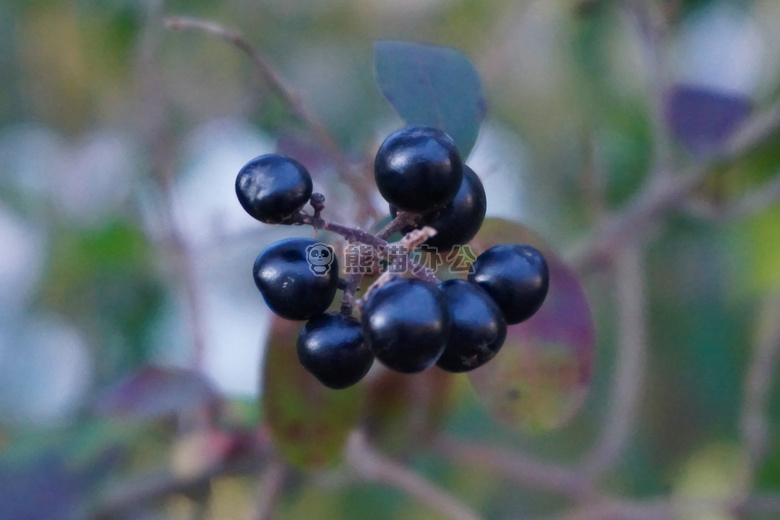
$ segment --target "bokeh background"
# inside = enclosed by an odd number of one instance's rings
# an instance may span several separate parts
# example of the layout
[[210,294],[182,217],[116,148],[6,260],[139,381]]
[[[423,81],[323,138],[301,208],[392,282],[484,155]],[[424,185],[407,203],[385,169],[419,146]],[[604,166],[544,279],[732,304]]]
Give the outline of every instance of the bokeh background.
[[[272,320],[249,275],[256,254],[274,240],[311,231],[262,225],[245,214],[234,197],[234,174],[250,158],[284,147],[311,161],[315,186],[338,204],[326,210],[333,219],[360,219],[360,204],[388,213],[380,199],[356,202],[307,130],[238,50],[206,34],[165,30],[163,16],[186,15],[212,20],[243,33],[326,127],[355,164],[372,155],[385,135],[402,125],[375,85],[372,43],[384,39],[454,46],[469,57],[481,75],[488,111],[469,163],[486,183],[489,216],[516,221],[533,230],[566,260],[610,212],[626,206],[662,160],[673,173],[704,162],[712,150],[690,145],[698,129],[681,130],[659,115],[667,87],[681,83],[716,91],[751,113],[762,114],[775,105],[780,88],[780,4],[776,0],[648,1],[649,29],[633,11],[632,2],[556,0],[339,0],[191,1],[7,0],[0,7],[0,516],[7,519],[110,518],[251,518],[273,501],[273,518],[447,518],[391,484],[371,483],[344,460],[313,472],[288,468],[268,446],[267,418],[258,401],[264,390],[261,364]],[[643,328],[646,334],[637,409],[624,450],[599,483],[605,492],[628,497],[729,495],[739,468],[745,376],[762,327],[780,317],[766,304],[780,288],[780,209],[769,200],[732,215],[730,203],[772,184],[780,166],[779,139],[709,175],[687,201],[640,225]],[[402,399],[382,408],[407,382],[374,391],[362,408],[379,450],[448,491],[486,518],[530,518],[560,511],[572,502],[553,490],[520,482],[501,471],[456,458],[451,445],[432,447],[418,437],[421,420],[427,433],[574,467],[600,435],[615,398],[615,370],[625,327],[613,267],[601,265],[579,271],[597,330],[595,363],[583,408],[559,427],[528,428],[495,420],[463,375],[441,383],[434,377]],[[768,449],[758,464],[755,489],[780,492],[780,402],[773,396],[767,401]],[[199,478],[228,459],[246,466],[208,479]],[[680,518],[733,518],[722,511]]]

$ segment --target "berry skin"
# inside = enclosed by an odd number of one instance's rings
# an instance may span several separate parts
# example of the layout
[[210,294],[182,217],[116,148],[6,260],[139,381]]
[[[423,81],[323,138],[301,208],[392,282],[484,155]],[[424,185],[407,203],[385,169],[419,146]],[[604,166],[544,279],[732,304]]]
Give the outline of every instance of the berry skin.
[[[484,220],[486,212],[486,195],[482,182],[473,170],[464,164],[464,172],[462,184],[454,199],[441,208],[423,216],[420,222],[420,226],[430,226],[437,230],[437,234],[426,241],[426,245],[435,248],[440,252],[449,251],[456,244],[462,245],[468,243],[478,232]],[[395,218],[397,211],[396,207],[390,206],[391,215]],[[411,226],[400,230],[404,234],[414,230]]]
[[361,320],[365,340],[378,360],[389,368],[402,373],[412,373],[421,372],[435,363],[443,351],[450,327],[450,317],[443,294],[436,286],[416,280],[402,279],[391,282],[376,290],[364,307]]
[[547,264],[541,253],[531,246],[515,244],[502,244],[489,249],[479,256],[474,263],[468,276],[468,280],[481,286],[495,301],[501,309],[508,324],[517,324],[531,317],[541,306],[547,294],[549,285],[549,273]]
[[425,213],[441,207],[450,202],[455,196],[461,185],[463,177],[463,163],[455,144],[447,134],[437,128],[414,126],[410,126],[394,132],[382,143],[376,155],[374,167],[376,184],[383,198],[392,205],[402,210]]
[[502,346],[506,336],[506,322],[501,310],[488,294],[476,284],[461,279],[452,279],[444,282],[439,286],[445,296],[451,317],[451,328],[444,352],[435,364],[448,372],[465,372],[479,367],[494,357]]
[[237,176],[235,186],[238,199],[243,208],[254,218],[264,223],[273,224],[281,223],[300,210],[307,202],[311,196],[313,187],[310,175],[304,166],[289,157],[277,154],[268,154],[254,158],[241,168]]
[[364,343],[360,323],[356,318],[338,313],[327,313],[315,317],[305,324],[298,337],[297,344],[298,357],[302,366],[326,386],[333,389],[342,389],[354,385],[366,375],[373,363],[374,357],[367,345]]
[[319,275],[312,270],[319,266],[312,266],[307,259],[307,248],[320,243],[316,241],[303,238],[289,238],[274,243],[267,247],[256,259],[253,270],[254,280],[266,303],[272,311],[283,318],[291,320],[306,320],[325,312],[334,299],[338,283],[338,262],[334,255],[325,274]]

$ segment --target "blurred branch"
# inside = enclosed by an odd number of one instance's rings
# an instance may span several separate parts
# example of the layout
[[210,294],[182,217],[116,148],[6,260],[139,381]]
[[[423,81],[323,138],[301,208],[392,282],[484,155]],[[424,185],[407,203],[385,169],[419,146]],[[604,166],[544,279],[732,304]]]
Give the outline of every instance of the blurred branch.
[[716,204],[701,200],[690,200],[686,207],[693,215],[716,220],[743,218],[751,216],[780,203],[780,172],[773,180],[747,193],[739,199],[724,205]]
[[287,468],[284,463],[278,460],[271,460],[260,477],[259,483],[255,498],[255,508],[249,518],[251,520],[270,520],[276,505],[280,497],[282,489],[288,473]]
[[202,474],[191,478],[181,478],[167,471],[159,471],[121,481],[108,491],[94,518],[100,520],[106,520],[114,518],[121,518],[127,512],[136,510],[175,494],[187,494],[202,490],[211,480],[226,471],[225,466],[214,466]]
[[672,210],[685,204],[692,193],[710,173],[718,168],[730,165],[765,143],[780,131],[780,102],[765,113],[754,117],[730,142],[720,154],[703,163],[697,164],[677,174],[669,174],[649,177],[630,203],[621,211],[607,218],[576,248],[568,255],[568,259],[573,266],[581,271],[588,271],[612,260],[623,244],[646,234],[660,218]]
[[116,518],[125,518],[127,513],[137,510],[176,494],[180,494],[192,496],[201,494],[208,489],[212,480],[224,475],[257,473],[265,464],[270,456],[267,438],[262,436],[251,437],[253,442],[245,444],[239,453],[232,453],[229,459],[212,464],[196,474],[185,476],[179,475],[167,470],[152,472],[141,476],[124,479],[109,487],[92,517],[96,520],[108,520]]
[[511,61],[515,56],[518,35],[523,33],[519,28],[536,4],[543,4],[543,0],[525,0],[523,1],[507,2],[504,9],[497,13],[496,20],[492,30],[488,34],[490,38],[488,42],[478,54],[475,61],[484,85],[495,84],[502,76],[512,69]]
[[736,511],[753,514],[768,515],[780,513],[780,494],[754,494],[737,507]]
[[656,2],[648,2],[644,0],[622,0],[621,5],[629,20],[637,30],[643,55],[644,71],[651,118],[654,154],[651,175],[657,176],[669,174],[672,166],[671,153],[672,147],[666,126],[665,117],[665,93],[668,74],[667,70],[666,47],[669,31],[659,6]]
[[[663,497],[640,500],[606,499],[601,501],[584,504],[572,510],[562,514],[544,518],[544,520],[670,520],[678,518],[686,519],[703,515],[722,514],[728,514],[734,510],[733,502],[729,498],[719,497]],[[753,495],[746,500],[741,510],[746,513],[774,515],[780,512],[780,495]]]
[[641,244],[635,241],[625,245],[617,260],[616,271],[617,296],[618,348],[614,383],[611,394],[612,398],[606,423],[600,439],[585,461],[585,471],[591,478],[595,478],[612,468],[625,448],[630,438],[637,413],[643,384],[647,343],[643,257]]
[[200,370],[205,353],[206,347],[202,300],[194,259],[188,245],[183,237],[174,213],[175,199],[172,188],[173,170],[175,162],[175,144],[172,134],[167,101],[162,92],[156,58],[159,47],[161,30],[159,23],[164,7],[164,2],[160,0],[150,0],[148,3],[147,22],[139,39],[137,65],[137,75],[145,101],[142,125],[142,135],[151,154],[150,175],[157,187],[159,216],[165,229],[163,239],[173,259],[173,270],[179,279],[185,294],[184,300],[187,306],[193,349],[193,366]]
[[385,458],[375,451],[368,442],[364,433],[357,431],[352,433],[348,442],[347,457],[350,465],[357,474],[368,480],[387,484],[398,489],[423,504],[443,514],[448,518],[456,520],[477,520],[481,517],[456,498],[410,469],[394,461]]
[[580,185],[583,195],[583,202],[593,222],[598,223],[603,218],[605,211],[605,200],[604,191],[606,175],[598,156],[596,148],[597,148],[597,142],[595,128],[589,128],[584,134],[581,139],[581,146],[583,158],[583,162],[580,172]]
[[234,46],[248,57],[269,87],[277,94],[295,117],[304,124],[346,177],[350,186],[364,203],[358,206],[369,216],[377,218],[378,214],[370,203],[373,197],[361,175],[355,172],[335,139],[315,114],[308,108],[299,94],[292,89],[272,65],[269,60],[251,45],[241,33],[211,21],[187,17],[166,17],[164,21],[165,27],[172,30],[194,30],[214,36]]
[[771,295],[765,302],[760,319],[757,343],[747,373],[740,422],[740,428],[742,451],[742,459],[738,475],[737,492],[738,496],[748,496],[753,486],[756,471],[765,455],[768,446],[770,425],[766,415],[776,366],[780,357],[780,322],[777,318],[780,314],[780,290]]
[[537,460],[513,451],[504,450],[481,444],[460,441],[444,436],[439,436],[434,440],[432,449],[451,460],[497,472],[524,484],[539,489],[557,492],[576,500],[582,500],[594,495],[595,491],[581,474],[572,469]]

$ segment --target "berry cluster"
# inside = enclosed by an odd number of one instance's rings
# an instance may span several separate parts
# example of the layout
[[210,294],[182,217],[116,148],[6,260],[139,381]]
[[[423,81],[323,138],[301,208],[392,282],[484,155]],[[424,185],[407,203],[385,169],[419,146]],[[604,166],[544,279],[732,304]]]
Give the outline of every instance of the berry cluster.
[[[475,260],[466,280],[452,279],[440,282],[430,270],[418,270],[418,278],[406,278],[388,270],[356,301],[361,319],[352,316],[355,293],[363,275],[351,273],[346,281],[339,278],[339,262],[332,248],[310,239],[290,238],[271,244],[256,259],[253,272],[255,282],[270,310],[288,320],[308,320],[298,336],[297,351],[302,366],[329,388],[347,388],[363,378],[377,359],[390,369],[405,373],[417,373],[435,365],[449,372],[464,372],[481,366],[495,356],[505,340],[507,325],[521,323],[539,310],[547,294],[549,279],[547,263],[539,251],[527,245],[505,244],[488,249]],[[387,236],[396,231],[408,233],[421,228],[427,245],[445,251],[468,242],[478,233],[486,213],[486,195],[479,177],[464,163],[452,139],[439,129],[411,125],[392,134],[380,146],[373,166],[378,190],[390,206],[393,221],[376,235],[323,220],[324,196],[313,192],[312,180],[306,168],[289,157],[270,153],[253,159],[240,170],[236,180],[236,193],[243,208],[254,218],[268,224],[305,224],[339,233],[350,241],[370,245],[371,260],[381,259],[388,246]],[[328,312],[340,287],[344,292],[340,312]],[[315,212],[310,214],[302,210],[308,201]],[[415,247],[408,234],[402,243]]]

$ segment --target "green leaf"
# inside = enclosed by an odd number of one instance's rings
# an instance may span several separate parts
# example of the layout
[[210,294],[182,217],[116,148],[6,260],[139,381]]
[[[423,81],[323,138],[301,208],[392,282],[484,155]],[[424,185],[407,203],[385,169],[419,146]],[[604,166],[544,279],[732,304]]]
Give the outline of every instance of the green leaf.
[[41,286],[41,304],[74,321],[76,325],[95,334],[94,342],[103,348],[102,353],[110,364],[101,368],[111,375],[116,370],[140,366],[150,356],[152,348],[148,340],[149,331],[158,315],[163,301],[164,290],[154,265],[152,245],[140,229],[132,221],[108,220],[99,228],[82,230],[60,225],[53,231],[46,277]]
[[452,48],[393,41],[379,41],[374,44],[375,65],[377,82],[382,93],[398,114],[407,124],[430,126],[442,129],[452,137],[465,161],[475,144],[481,123],[485,116],[486,105],[478,73],[465,55]]
[[303,368],[298,361],[296,346],[297,336],[304,323],[288,321],[274,316],[267,345],[264,363],[264,386],[262,396],[263,415],[269,426],[274,443],[284,458],[291,464],[301,469],[317,469],[331,464],[341,455],[350,431],[358,421],[364,394],[363,383],[341,390],[333,390],[324,386]]
[[580,282],[573,271],[563,264],[546,243],[520,224],[500,219],[486,219],[478,236],[472,243],[478,253],[499,243],[519,243],[533,245],[545,255],[550,271],[550,285],[547,297],[541,309],[526,322],[509,327],[505,344],[494,360],[469,373],[469,378],[479,397],[491,415],[505,424],[522,430],[541,431],[553,429],[567,422],[581,408],[590,385],[595,353],[595,333],[592,315]]

